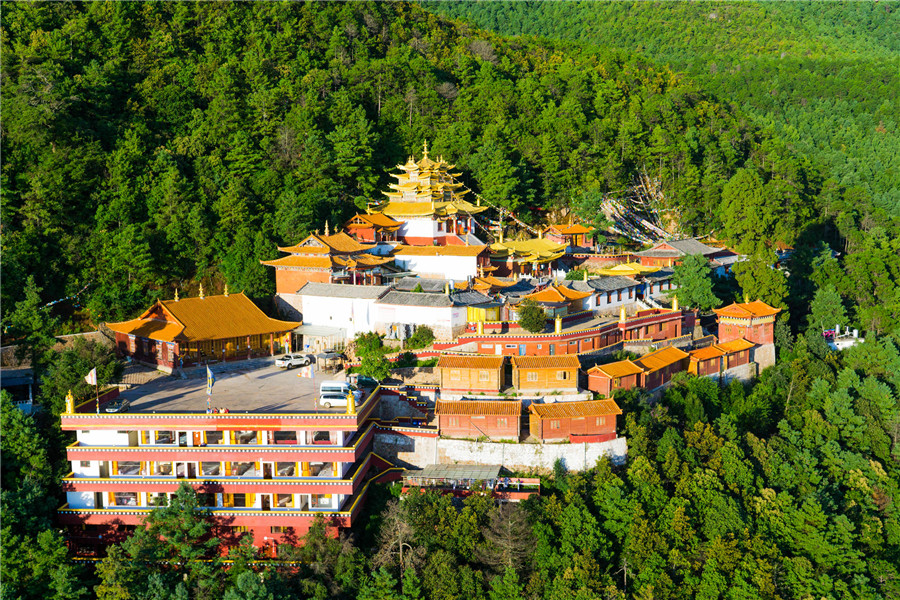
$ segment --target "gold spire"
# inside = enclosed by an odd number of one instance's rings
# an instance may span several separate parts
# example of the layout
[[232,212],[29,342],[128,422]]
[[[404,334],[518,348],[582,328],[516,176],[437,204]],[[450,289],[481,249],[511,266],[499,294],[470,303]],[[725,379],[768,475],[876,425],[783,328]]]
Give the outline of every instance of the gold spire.
[[327,220],[326,219],[325,228],[325,236],[329,236],[330,235],[329,224]]
[[199,298],[202,299],[206,296],[204,296],[204,291],[202,283],[201,283],[199,287]]
[[428,145],[427,138],[424,142],[423,147],[423,159],[427,159],[428,157]]
[[620,307],[619,323],[625,324],[626,320],[626,311],[625,306]]
[[67,395],[65,396],[66,406],[66,413],[71,414],[75,413],[74,402],[74,397],[71,389],[69,389]]
[[679,306],[678,299],[677,295],[673,296],[672,309],[673,313],[679,311]]
[[179,296],[178,289],[175,290],[174,301],[178,302],[179,300]]
[[589,271],[585,270],[583,276],[583,281],[586,282],[588,281],[588,272]]
[[357,413],[354,394],[352,390],[349,390],[347,396],[347,405],[346,414],[350,415],[354,415]]
[[229,294],[229,291],[228,286],[229,285],[225,284],[224,289],[224,296],[226,296],[226,298]]

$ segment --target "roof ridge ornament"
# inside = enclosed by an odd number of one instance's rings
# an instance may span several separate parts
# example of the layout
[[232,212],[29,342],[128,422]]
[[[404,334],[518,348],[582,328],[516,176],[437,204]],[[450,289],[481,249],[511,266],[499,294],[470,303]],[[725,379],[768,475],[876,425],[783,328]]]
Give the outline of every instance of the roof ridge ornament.
[[204,299],[205,298],[204,291],[202,283],[201,283],[199,287],[199,297],[200,299]]
[[179,301],[179,296],[178,289],[176,288],[174,296],[174,301],[177,302]]
[[428,145],[427,138],[424,142],[423,147],[423,159],[427,159],[428,157]]

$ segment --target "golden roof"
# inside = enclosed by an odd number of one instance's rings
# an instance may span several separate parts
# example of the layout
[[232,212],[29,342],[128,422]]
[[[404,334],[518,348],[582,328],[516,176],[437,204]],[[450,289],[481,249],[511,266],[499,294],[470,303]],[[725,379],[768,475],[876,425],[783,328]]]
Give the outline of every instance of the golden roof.
[[718,316],[741,318],[757,318],[777,315],[782,309],[772,307],[761,301],[757,300],[749,303],[734,303],[720,309],[713,309]]
[[628,263],[616,265],[613,267],[597,270],[596,273],[605,276],[633,276],[647,273],[657,272],[662,267],[654,267],[644,266],[639,263],[633,262],[632,263]]
[[511,357],[513,367],[517,369],[559,369],[580,368],[580,361],[576,355],[569,354],[567,355],[543,356],[515,356]]
[[455,256],[459,257],[463,256],[476,257],[487,249],[487,245],[461,246],[454,245],[438,246],[415,246],[399,245],[392,254],[395,256]]
[[504,356],[476,355],[456,355],[445,354],[439,357],[437,368],[451,368],[498,369],[502,368],[504,361]]
[[[189,342],[234,338],[245,338],[246,336],[285,332],[295,328],[301,323],[268,318],[244,293],[237,294],[188,298],[177,300],[159,301],[138,318],[130,321],[106,324],[113,331],[166,342],[180,341]],[[152,312],[159,307],[166,316],[166,320],[152,317]]]
[[667,346],[646,355],[634,361],[634,363],[648,373],[664,368],[690,356],[687,353],[673,346]]
[[618,378],[643,373],[644,369],[629,360],[624,360],[596,366],[587,371],[588,374],[599,372],[611,378]]
[[376,244],[362,244],[342,231],[328,236],[316,234],[311,234],[301,242],[295,245],[287,247],[279,247],[279,251],[297,254],[323,254],[327,253],[344,254],[349,254],[367,251],[375,248]]
[[479,214],[488,208],[474,205],[464,200],[429,202],[431,201],[415,202],[392,201],[369,210],[391,217],[424,217],[431,216],[444,217],[459,214]]
[[557,303],[565,302],[582,299],[591,296],[592,292],[588,291],[584,292],[577,291],[573,289],[562,286],[556,285],[547,288],[538,292],[525,296],[525,299],[530,299],[536,302]]
[[557,402],[550,404],[533,404],[529,405],[529,411],[541,419],[572,418],[595,416],[619,415],[623,413],[614,400],[606,399],[602,400]]
[[533,262],[542,263],[557,259],[565,253],[566,244],[554,242],[544,238],[533,238],[526,240],[505,240],[491,245],[492,259],[511,258],[519,262]]
[[498,400],[492,401],[470,400],[447,401],[443,400],[438,400],[436,404],[435,411],[435,415],[454,415],[475,416],[482,415],[513,416],[518,417],[522,411],[520,400]]

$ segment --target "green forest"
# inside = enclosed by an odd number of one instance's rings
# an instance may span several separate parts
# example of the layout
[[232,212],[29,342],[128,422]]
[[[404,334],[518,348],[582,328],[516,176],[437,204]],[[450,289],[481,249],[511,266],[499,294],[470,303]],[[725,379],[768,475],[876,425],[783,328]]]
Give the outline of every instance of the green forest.
[[705,91],[735,106],[758,126],[775,134],[796,153],[805,155],[840,186],[862,190],[875,207],[900,218],[900,71],[900,6],[890,2],[729,2],[522,2],[430,2],[431,8],[505,35],[529,35],[576,40],[632,52],[691,77]]
[[[48,411],[31,420],[3,399],[0,596],[19,599],[450,599],[887,598],[900,596],[900,447],[900,113],[896,6],[889,3],[478,3],[474,4],[338,3],[6,2],[0,15],[3,113],[0,173],[3,341],[25,347],[43,383],[39,400]],[[81,376],[96,364],[101,382],[115,381],[122,368],[107,351],[88,343],[53,353],[54,334],[93,329],[100,321],[132,318],[155,299],[231,288],[263,301],[274,292],[273,274],[259,263],[328,222],[333,227],[381,196],[393,169],[427,140],[432,153],[458,165],[467,186],[533,224],[564,208],[594,222],[599,199],[627,187],[641,171],[659,178],[673,218],[684,234],[710,234],[748,255],[733,281],[698,285],[695,304],[712,305],[749,295],[785,309],[776,328],[778,363],[747,386],[681,376],[656,405],[637,393],[620,394],[620,434],[629,438],[628,462],[570,474],[561,463],[543,482],[543,495],[502,510],[478,495],[457,508],[447,498],[416,493],[399,502],[396,488],[379,486],[361,524],[339,540],[314,527],[300,547],[273,561],[257,557],[248,542],[232,550],[224,570],[208,519],[188,487],[149,520],[150,529],[117,545],[98,563],[72,563],[54,521],[69,438],[59,428],[63,390],[87,391]],[[825,346],[820,330],[839,322],[860,329],[867,341],[839,354]],[[785,269],[772,269],[777,242],[795,250]]]

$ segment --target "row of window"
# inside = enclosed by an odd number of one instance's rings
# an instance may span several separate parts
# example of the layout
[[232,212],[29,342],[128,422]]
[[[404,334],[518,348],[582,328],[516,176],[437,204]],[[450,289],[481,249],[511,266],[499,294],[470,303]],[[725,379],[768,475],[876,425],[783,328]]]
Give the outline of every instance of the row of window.
[[[288,494],[222,493],[218,494],[210,493],[198,493],[198,505],[205,508],[258,508],[262,510],[277,509],[289,509],[306,510],[318,508],[334,508],[334,496],[330,494]],[[126,507],[148,507],[165,506],[170,502],[171,494],[147,492],[145,499],[140,492],[123,492],[107,492],[107,506]]]
[[[305,444],[318,445],[338,444],[341,436],[339,432],[321,431],[254,431],[250,430],[218,431],[180,431],[164,430],[148,431],[140,431],[140,445],[176,445],[180,447],[216,445],[252,445]],[[127,435],[132,432],[126,431],[117,431],[118,434]],[[80,432],[84,435],[91,435],[90,430]]]
[[[565,381],[569,380],[571,375],[570,371],[560,370],[556,372],[556,381]],[[478,375],[478,382],[490,382],[490,371],[486,370],[479,370]],[[539,382],[538,372],[534,371],[528,371],[526,375],[526,380],[529,382]],[[461,371],[458,369],[450,369],[450,381],[457,381],[461,380]]]
[[[177,461],[169,462],[147,461],[111,461],[107,474],[114,476],[173,476],[179,478],[194,478],[199,476],[254,477],[268,478],[279,477],[294,477],[298,475],[304,477],[341,477],[341,463],[325,462],[286,462],[232,461],[214,462],[210,461],[188,462]],[[80,468],[89,470],[92,466],[92,461],[80,461]],[[100,462],[100,477],[107,476],[104,472],[105,462]]]

